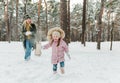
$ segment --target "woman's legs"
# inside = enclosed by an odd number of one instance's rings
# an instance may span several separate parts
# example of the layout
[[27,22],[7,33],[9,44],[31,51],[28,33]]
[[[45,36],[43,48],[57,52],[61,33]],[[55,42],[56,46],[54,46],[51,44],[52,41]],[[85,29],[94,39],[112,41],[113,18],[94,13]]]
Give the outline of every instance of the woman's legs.
[[30,40],[26,40],[26,50],[24,59],[27,60],[29,60],[31,55],[31,51],[32,45],[30,42]]

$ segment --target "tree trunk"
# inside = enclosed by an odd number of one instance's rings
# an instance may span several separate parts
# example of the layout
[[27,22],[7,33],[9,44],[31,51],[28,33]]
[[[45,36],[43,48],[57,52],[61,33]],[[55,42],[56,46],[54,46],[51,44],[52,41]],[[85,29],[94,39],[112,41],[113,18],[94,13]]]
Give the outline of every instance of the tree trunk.
[[13,12],[14,8],[13,4],[13,0],[11,0],[12,9],[10,13],[9,20],[9,37],[10,41],[9,42],[11,41],[12,37],[12,32],[13,20],[12,22],[13,16]]
[[66,0],[60,0],[60,25],[63,30],[64,30],[65,34],[65,39],[64,39],[67,44],[68,44],[69,38],[68,33],[67,29],[68,31],[67,23],[68,25],[67,16],[67,5]]
[[41,5],[42,1],[40,0],[39,0],[38,5],[38,29],[40,26],[40,13]]
[[5,28],[5,20],[6,20],[5,16],[6,18],[5,13],[5,9],[6,5],[4,1],[4,20],[2,24],[1,37],[1,41],[4,41],[6,39],[4,34],[3,36],[2,33]]
[[112,44],[113,38],[113,34],[114,22],[112,22],[111,34],[111,41],[110,50],[112,50]]
[[41,36],[40,31],[41,33],[42,28],[41,30],[40,23],[40,12],[42,0],[39,0],[38,5],[38,23],[37,34],[40,35],[40,36],[37,36],[40,37],[40,39],[38,38],[38,42],[41,41]]
[[107,41],[110,41],[110,10],[107,15],[108,15],[108,34]]
[[100,49],[101,39],[101,34],[102,22],[102,18],[104,6],[104,1],[106,0],[101,0],[101,7],[98,20],[98,25],[99,29],[98,30],[98,34],[97,45],[97,49]]
[[46,29],[46,34],[47,36],[48,28],[48,18],[47,14],[48,16],[47,8],[47,4],[46,0],[44,0],[44,1],[46,8],[46,26],[45,31]]
[[19,41],[17,40],[19,40],[18,37],[19,39],[18,34],[18,6],[19,0],[16,0],[16,30],[15,28],[16,32],[16,35],[15,40]]
[[24,15],[27,14],[26,9],[27,4],[27,0],[24,0]]
[[68,42],[69,44],[71,39],[70,36],[70,0],[68,0],[67,9],[68,13],[67,11],[67,19],[68,23],[67,27],[68,31],[67,29],[68,35],[67,33],[68,37]]
[[83,13],[82,26],[82,39],[81,43],[84,44],[85,47],[85,36],[86,24],[86,0],[84,0],[83,3]]
[[6,40],[9,41],[9,24],[8,11],[8,0],[7,1],[5,4],[5,10],[4,17],[5,15],[4,19],[5,17],[5,22],[6,34]]

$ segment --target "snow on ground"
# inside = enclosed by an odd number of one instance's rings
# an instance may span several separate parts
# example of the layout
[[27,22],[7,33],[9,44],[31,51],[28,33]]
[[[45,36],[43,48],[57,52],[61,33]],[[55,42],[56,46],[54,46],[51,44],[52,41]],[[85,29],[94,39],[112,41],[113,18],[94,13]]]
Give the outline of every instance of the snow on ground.
[[[42,50],[42,54],[40,57],[34,55],[34,51],[32,51],[32,55],[31,60],[27,62],[23,60],[24,56],[24,50],[22,44],[22,42],[10,42],[12,43],[4,42],[0,42],[0,83],[120,83],[120,51],[119,53],[120,47],[120,42],[113,42],[113,50],[111,51],[109,50],[110,46],[110,43],[108,42],[102,42],[101,46],[101,50],[96,50],[96,43],[87,42],[85,47],[79,42],[74,42],[70,43],[69,47],[70,49],[71,60],[70,61],[66,55],[65,57],[66,61],[65,62],[65,75],[61,75],[59,69],[58,70],[60,76],[54,79],[51,79],[51,77],[54,77],[52,73],[51,54],[51,48],[47,50]],[[48,42],[42,42],[42,46],[43,45]]]

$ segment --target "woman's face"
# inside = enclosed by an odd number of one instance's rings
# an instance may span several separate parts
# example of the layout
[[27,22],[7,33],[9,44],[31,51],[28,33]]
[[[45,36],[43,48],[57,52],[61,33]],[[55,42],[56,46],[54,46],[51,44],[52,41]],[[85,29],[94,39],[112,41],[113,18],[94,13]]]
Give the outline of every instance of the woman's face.
[[31,23],[31,19],[27,19],[27,21],[26,19],[27,23]]

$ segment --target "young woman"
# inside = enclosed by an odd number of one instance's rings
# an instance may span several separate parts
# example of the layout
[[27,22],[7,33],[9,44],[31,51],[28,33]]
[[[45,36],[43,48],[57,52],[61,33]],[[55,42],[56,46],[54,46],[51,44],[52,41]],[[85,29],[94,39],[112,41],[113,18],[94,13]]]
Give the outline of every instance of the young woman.
[[27,62],[29,60],[31,55],[31,50],[33,46],[34,48],[35,42],[35,37],[36,31],[36,27],[34,23],[31,23],[31,18],[27,15],[26,14],[25,21],[23,23],[22,31],[24,38],[23,44],[25,49],[25,54],[24,58]]

